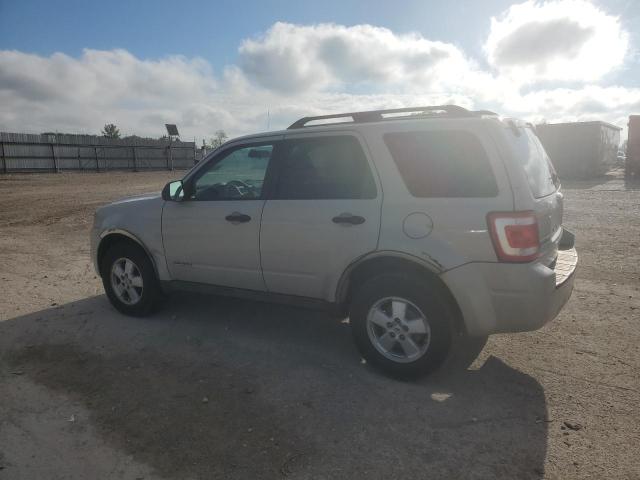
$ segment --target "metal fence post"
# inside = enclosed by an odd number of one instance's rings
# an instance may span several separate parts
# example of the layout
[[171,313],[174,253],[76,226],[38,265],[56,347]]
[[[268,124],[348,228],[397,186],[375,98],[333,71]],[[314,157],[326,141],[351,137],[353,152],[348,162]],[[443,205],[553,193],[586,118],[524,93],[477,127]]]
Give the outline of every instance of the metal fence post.
[[132,147],[133,155],[133,168],[136,173],[138,171],[137,164],[137,156],[136,147],[134,146]]
[[1,156],[2,154],[3,169],[5,174],[8,173],[7,162],[6,156],[5,155],[4,142],[0,142]]
[[59,171],[58,160],[56,155],[55,148],[53,143],[51,143],[51,147],[53,159],[54,167],[55,172],[58,173]]

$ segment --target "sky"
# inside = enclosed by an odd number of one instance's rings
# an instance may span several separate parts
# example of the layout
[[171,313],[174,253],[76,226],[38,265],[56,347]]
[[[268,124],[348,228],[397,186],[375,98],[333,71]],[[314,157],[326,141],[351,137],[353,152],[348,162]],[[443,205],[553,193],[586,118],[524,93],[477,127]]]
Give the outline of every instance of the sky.
[[450,103],[538,122],[604,120],[625,128],[629,113],[640,114],[640,2],[635,0],[558,0],[548,1],[462,0],[436,1],[328,0],[310,2],[282,0],[245,1],[78,1],[0,0],[0,131],[33,132],[99,133],[104,123],[115,123],[123,133],[157,137],[164,134],[164,123],[176,123],[184,140],[209,138],[220,128],[232,136],[284,128],[300,117],[314,114]]

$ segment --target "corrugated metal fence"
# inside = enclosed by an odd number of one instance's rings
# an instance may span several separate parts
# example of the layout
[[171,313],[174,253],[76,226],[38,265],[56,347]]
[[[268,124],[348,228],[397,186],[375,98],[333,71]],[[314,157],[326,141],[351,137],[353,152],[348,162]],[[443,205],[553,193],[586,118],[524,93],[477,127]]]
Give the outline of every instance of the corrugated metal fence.
[[79,170],[94,171],[115,170],[180,169],[191,168],[195,161],[195,143],[137,138],[113,139],[86,135],[45,134],[41,135],[0,132],[0,173],[25,172],[57,172],[63,170]]

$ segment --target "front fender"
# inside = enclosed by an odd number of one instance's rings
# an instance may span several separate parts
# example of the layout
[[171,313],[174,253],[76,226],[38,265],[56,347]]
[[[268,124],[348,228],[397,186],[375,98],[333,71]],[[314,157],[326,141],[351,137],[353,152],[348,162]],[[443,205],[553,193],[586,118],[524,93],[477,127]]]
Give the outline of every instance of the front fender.
[[161,224],[162,212],[164,201],[158,197],[154,197],[141,200],[108,205],[98,210],[96,214],[91,236],[92,250],[92,257],[96,270],[99,271],[98,258],[102,243],[114,235],[124,236],[140,245],[145,251],[151,260],[159,280],[171,280],[167,269],[162,238]]
[[94,261],[94,266],[97,272],[100,273],[99,264],[99,258],[102,251],[102,247],[105,242],[109,242],[113,237],[117,237],[121,238],[124,237],[134,242],[140,246],[151,260],[155,273],[159,278],[159,274],[157,260],[142,241],[132,233],[122,229],[116,228],[110,229],[101,232],[98,236],[98,242],[95,250]]

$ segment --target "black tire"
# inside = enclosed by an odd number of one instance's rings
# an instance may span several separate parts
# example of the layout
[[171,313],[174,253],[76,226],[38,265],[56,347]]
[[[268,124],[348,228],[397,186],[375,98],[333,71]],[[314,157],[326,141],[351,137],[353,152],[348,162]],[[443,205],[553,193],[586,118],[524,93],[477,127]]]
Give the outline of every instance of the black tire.
[[488,340],[489,336],[470,336],[462,333],[454,337],[450,354],[443,367],[444,370],[453,371],[460,371],[468,369],[481,353],[485,346]]
[[[367,281],[356,291],[350,306],[350,322],[355,343],[363,357],[372,365],[382,371],[396,378],[407,379],[415,378],[429,374],[439,367],[446,358],[451,346],[453,326],[454,325],[451,311],[435,287],[417,276],[398,274],[382,274]],[[369,331],[370,327],[367,321],[368,314],[375,305],[389,296],[407,300],[420,310],[428,324],[430,331],[428,346],[423,354],[414,360],[401,362],[388,358],[377,349],[370,337]]]
[[[121,242],[110,247],[103,257],[101,265],[102,280],[105,292],[111,304],[120,312],[127,315],[141,317],[153,313],[158,306],[162,297],[162,293],[152,263],[142,248],[129,242]],[[139,300],[132,304],[127,303],[119,298],[115,291],[111,280],[112,268],[115,262],[122,259],[128,259],[134,264],[142,280],[143,287],[139,289]]]

